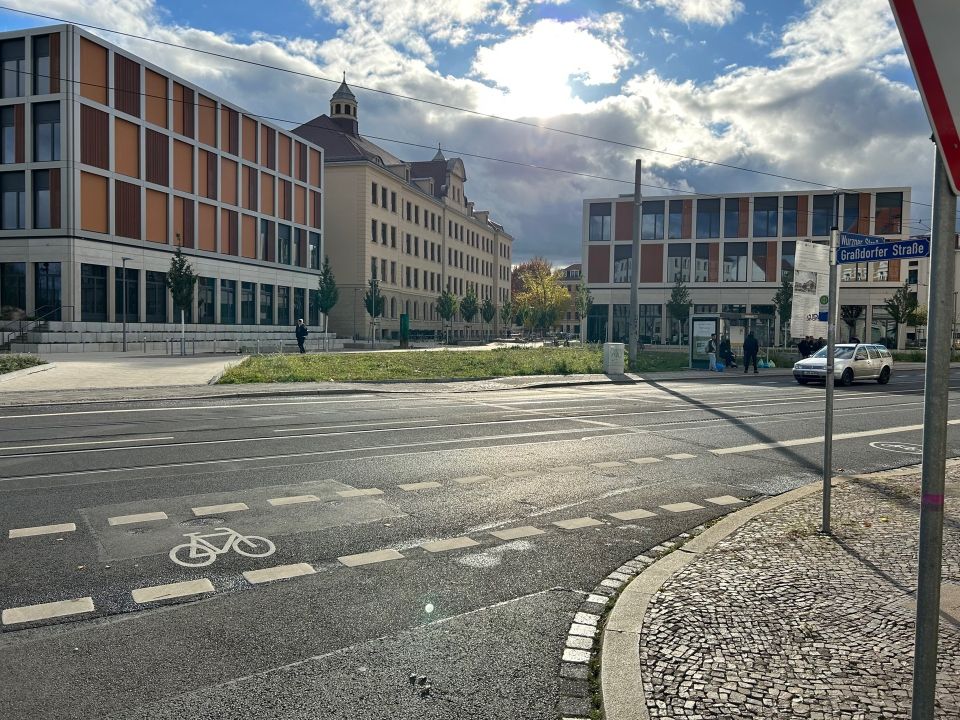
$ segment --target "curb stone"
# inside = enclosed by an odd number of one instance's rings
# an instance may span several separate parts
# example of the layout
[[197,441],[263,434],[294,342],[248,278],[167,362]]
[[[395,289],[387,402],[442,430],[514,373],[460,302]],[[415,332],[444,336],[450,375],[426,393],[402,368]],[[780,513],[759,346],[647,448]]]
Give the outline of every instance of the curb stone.
[[56,363],[47,363],[30,367],[6,373],[0,374],[0,383],[16,379],[28,375],[53,369],[56,367]]

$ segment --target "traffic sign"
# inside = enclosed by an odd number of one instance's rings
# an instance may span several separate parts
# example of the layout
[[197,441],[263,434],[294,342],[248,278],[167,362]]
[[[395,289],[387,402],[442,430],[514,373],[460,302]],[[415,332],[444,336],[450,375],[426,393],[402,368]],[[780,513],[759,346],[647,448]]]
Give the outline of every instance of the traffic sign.
[[849,247],[880,244],[886,242],[885,238],[881,236],[867,235],[849,232],[840,232],[839,237],[839,245],[842,247]]
[[895,17],[945,166],[954,194],[960,193],[960,79],[960,46],[956,41],[956,32],[960,24],[960,3],[947,0],[889,0]]
[[904,241],[889,242],[881,244],[857,247],[838,247],[836,258],[838,264],[892,260],[922,257],[927,257],[930,253],[930,243],[928,239],[922,238],[917,238]]

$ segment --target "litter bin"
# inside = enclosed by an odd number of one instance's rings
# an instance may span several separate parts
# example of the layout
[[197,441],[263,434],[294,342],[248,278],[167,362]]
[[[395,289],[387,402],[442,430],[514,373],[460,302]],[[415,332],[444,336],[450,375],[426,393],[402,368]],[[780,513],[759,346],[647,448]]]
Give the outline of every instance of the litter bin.
[[606,374],[624,374],[624,365],[625,345],[622,343],[605,343],[603,346],[603,372]]

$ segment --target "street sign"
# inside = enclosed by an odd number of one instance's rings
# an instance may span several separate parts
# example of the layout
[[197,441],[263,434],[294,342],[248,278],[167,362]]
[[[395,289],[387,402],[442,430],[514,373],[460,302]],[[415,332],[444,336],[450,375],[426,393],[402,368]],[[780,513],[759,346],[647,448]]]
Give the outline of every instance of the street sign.
[[848,232],[840,232],[839,237],[839,247],[854,247],[859,246],[880,244],[886,242],[885,238],[881,236],[867,235]]
[[960,45],[956,41],[956,32],[960,24],[960,3],[947,0],[889,0],[896,20],[945,166],[950,184],[955,194],[960,192],[960,98]]
[[843,264],[927,257],[930,253],[930,243],[928,239],[918,238],[904,241],[889,242],[879,245],[872,245],[860,247],[838,247],[836,256],[838,264]]

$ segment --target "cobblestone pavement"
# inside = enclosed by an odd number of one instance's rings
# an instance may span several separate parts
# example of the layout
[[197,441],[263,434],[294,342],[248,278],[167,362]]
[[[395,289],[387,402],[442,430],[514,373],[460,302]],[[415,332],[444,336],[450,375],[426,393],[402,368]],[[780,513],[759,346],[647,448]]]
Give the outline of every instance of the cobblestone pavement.
[[[833,539],[818,534],[822,496],[816,494],[756,518],[667,581],[648,608],[641,633],[640,652],[644,693],[651,718],[736,718],[823,719],[910,718],[919,505],[919,475],[854,479],[834,489]],[[955,599],[960,588],[960,516],[948,501],[945,534],[938,684],[938,718],[960,718],[960,618]],[[960,484],[960,467],[948,470],[947,497],[956,499]]]

